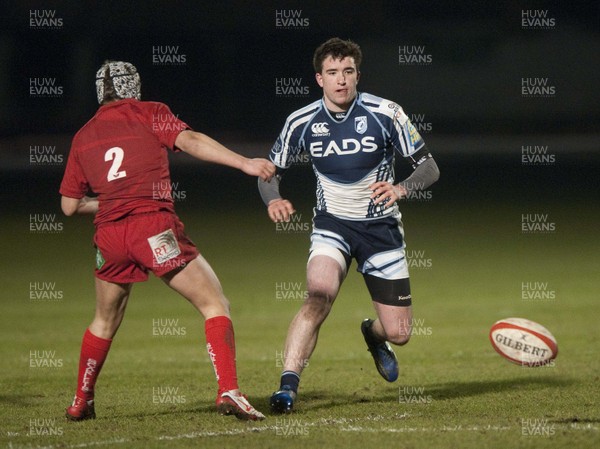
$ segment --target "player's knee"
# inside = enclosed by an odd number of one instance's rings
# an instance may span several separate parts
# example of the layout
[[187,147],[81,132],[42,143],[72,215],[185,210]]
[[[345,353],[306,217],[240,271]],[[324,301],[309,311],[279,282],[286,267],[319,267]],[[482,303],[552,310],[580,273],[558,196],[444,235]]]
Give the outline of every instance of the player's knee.
[[390,342],[390,343],[401,346],[406,344],[408,343],[410,339],[410,335],[404,334],[396,334],[386,340]]
[[231,309],[229,300],[224,296],[222,296],[220,301],[223,308],[228,311],[229,313]]
[[307,298],[316,298],[322,300],[326,302],[333,302],[337,293],[338,288],[335,283],[330,279],[315,279],[310,277],[307,283]]
[[406,344],[409,342],[411,335],[411,329],[404,327],[397,327],[397,328],[389,330],[384,328],[386,335],[386,340],[392,344],[401,346]]
[[307,296],[303,305],[305,316],[310,319],[321,322],[326,318],[330,311],[334,298],[329,291],[321,290],[312,290],[312,289],[307,292]]
[[307,290],[306,301],[311,303],[315,306],[321,308],[330,308],[335,298],[335,293],[336,293],[333,289],[323,285],[313,285]]

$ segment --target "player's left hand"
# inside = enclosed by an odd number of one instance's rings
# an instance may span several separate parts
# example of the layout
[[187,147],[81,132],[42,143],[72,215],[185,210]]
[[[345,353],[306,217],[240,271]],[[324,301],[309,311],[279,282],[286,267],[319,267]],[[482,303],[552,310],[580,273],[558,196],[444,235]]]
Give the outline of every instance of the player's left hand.
[[369,187],[373,192],[370,198],[374,200],[373,203],[376,205],[383,203],[386,208],[390,208],[397,200],[407,197],[407,191],[403,186],[399,185],[394,186],[393,184],[383,181],[372,183]]
[[251,159],[245,159],[245,160],[241,168],[242,171],[247,174],[252,176],[256,176],[260,177],[264,181],[269,181],[275,174],[276,168],[274,164],[267,159],[259,158],[255,158]]

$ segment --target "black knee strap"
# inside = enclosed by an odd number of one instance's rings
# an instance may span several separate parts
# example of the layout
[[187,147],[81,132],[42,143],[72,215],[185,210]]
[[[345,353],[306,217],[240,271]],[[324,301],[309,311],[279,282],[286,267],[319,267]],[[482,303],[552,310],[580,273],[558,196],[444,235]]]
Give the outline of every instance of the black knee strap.
[[383,304],[388,305],[403,307],[411,306],[412,302],[409,278],[390,280],[379,278],[365,273],[363,276],[370,294],[373,301]]

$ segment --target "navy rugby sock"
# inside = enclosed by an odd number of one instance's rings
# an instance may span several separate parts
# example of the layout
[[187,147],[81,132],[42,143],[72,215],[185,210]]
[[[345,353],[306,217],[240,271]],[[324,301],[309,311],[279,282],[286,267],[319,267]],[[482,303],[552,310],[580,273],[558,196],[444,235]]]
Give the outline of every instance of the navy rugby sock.
[[298,374],[292,371],[284,371],[281,376],[280,386],[280,390],[286,388],[284,389],[289,389],[296,393],[298,389],[300,378]]

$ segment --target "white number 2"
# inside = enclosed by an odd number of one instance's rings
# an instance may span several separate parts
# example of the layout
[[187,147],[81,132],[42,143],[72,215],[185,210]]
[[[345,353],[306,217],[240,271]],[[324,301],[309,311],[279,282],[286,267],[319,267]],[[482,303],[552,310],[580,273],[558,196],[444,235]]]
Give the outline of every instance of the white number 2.
[[108,172],[107,177],[107,181],[110,182],[117,179],[126,177],[126,170],[118,171],[122,163],[124,155],[123,149],[119,147],[112,147],[105,153],[104,160],[107,161],[114,160]]

